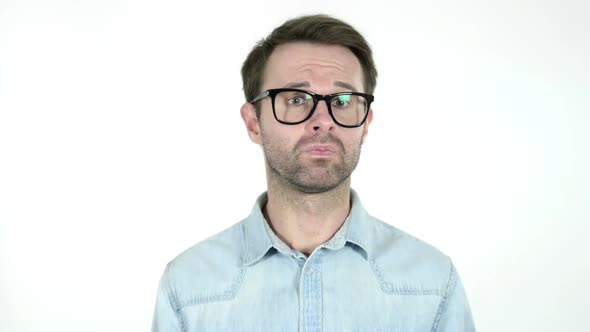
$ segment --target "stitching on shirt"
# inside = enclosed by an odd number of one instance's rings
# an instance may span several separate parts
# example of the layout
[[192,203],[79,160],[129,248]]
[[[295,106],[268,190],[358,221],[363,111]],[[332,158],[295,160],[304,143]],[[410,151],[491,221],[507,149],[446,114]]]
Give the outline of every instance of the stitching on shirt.
[[451,288],[455,283],[456,278],[455,275],[455,271],[453,265],[454,264],[450,264],[450,270],[449,279],[446,286],[445,293],[442,298],[436,315],[433,324],[431,331],[435,332],[438,328],[439,323],[446,308],[446,306],[448,302],[449,293],[451,289]]
[[170,274],[169,268],[167,268],[166,273],[166,283],[169,301],[172,307],[179,322],[180,328],[181,326],[181,331],[185,331],[185,326],[180,310],[181,308],[178,303],[178,300],[175,293],[172,290],[170,283],[169,272]]
[[243,261],[245,265],[250,263],[251,255],[249,251],[250,250],[249,245],[248,232],[246,223],[243,223],[242,226],[244,238],[244,253],[245,253]]
[[193,305],[214,302],[224,301],[231,300],[234,298],[238,291],[244,278],[246,267],[244,267],[239,270],[238,276],[235,277],[229,289],[218,295],[214,295],[202,297],[194,297],[183,302],[178,305],[182,308]]
[[406,287],[394,286],[394,284],[385,281],[381,272],[377,266],[374,260],[370,260],[370,264],[372,268],[374,273],[377,278],[382,290],[386,293],[401,295],[433,295],[444,296],[446,292],[439,289],[426,289]]

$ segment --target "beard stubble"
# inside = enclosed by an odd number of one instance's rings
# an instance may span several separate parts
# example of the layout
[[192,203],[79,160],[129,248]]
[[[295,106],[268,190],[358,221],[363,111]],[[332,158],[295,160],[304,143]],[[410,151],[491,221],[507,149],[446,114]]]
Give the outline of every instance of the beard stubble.
[[[323,193],[334,189],[348,179],[358,164],[361,148],[361,140],[355,143],[348,152],[340,140],[329,133],[309,137],[300,140],[291,151],[286,150],[287,145],[279,141],[274,142],[263,138],[263,148],[265,159],[272,176],[296,190],[305,193]],[[303,160],[302,155],[309,144],[331,144],[337,147],[337,158],[310,160]]]

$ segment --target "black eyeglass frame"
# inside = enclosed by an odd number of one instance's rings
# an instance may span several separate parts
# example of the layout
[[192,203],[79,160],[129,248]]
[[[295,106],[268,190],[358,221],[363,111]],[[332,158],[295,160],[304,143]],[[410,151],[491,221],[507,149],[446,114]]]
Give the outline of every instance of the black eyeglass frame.
[[[340,126],[347,128],[356,128],[362,126],[365,122],[369,113],[371,103],[374,101],[374,96],[369,94],[354,92],[342,92],[325,95],[318,94],[304,90],[291,88],[279,88],[275,89],[268,89],[250,101],[252,105],[266,97],[270,97],[274,116],[277,122],[287,125],[296,125],[307,121],[314,113],[320,100],[324,100],[327,105],[328,112],[334,122]],[[296,122],[286,122],[278,119],[275,109],[275,98],[278,93],[286,91],[299,92],[312,96],[314,103],[310,112],[303,120]],[[333,98],[342,95],[354,95],[364,97],[367,101],[366,111],[362,120],[358,125],[344,125],[337,121],[332,111],[331,102]]]

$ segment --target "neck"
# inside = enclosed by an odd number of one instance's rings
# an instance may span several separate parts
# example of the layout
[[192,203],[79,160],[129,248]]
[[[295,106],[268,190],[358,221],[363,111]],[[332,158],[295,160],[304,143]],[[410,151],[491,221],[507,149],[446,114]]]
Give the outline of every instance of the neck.
[[299,251],[306,255],[310,255],[316,247],[329,240],[343,224],[350,211],[350,177],[337,187],[329,191],[321,193],[305,193],[297,190],[291,186],[281,183],[275,179],[268,178],[268,201],[262,212],[277,236],[294,250]]

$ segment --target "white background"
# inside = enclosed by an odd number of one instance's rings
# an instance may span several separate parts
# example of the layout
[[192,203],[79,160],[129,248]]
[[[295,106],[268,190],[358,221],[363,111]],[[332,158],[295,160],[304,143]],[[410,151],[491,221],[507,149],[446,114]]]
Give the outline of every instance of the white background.
[[286,19],[302,14],[324,12],[351,22],[372,44],[380,76],[374,106],[374,119],[353,184],[370,213],[438,247],[453,258],[462,276],[479,331],[586,331],[590,323],[590,262],[588,240],[590,216],[590,97],[590,5],[585,1],[454,1],[423,3],[411,1],[245,1],[241,3],[185,1],[20,1],[0,0],[0,331],[147,331],[150,326],[158,281],[166,263],[187,247],[232,225],[247,215],[257,195],[265,189],[262,153],[249,140],[238,112],[243,100],[239,70],[252,45]]

